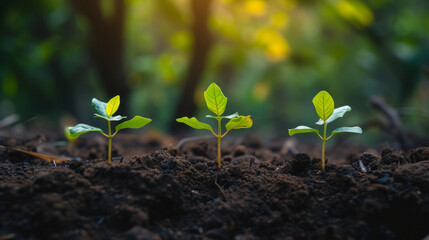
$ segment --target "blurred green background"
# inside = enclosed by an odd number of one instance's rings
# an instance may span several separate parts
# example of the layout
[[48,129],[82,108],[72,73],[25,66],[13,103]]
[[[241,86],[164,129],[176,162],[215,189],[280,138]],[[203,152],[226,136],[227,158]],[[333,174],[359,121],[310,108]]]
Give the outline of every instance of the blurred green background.
[[226,114],[237,112],[252,115],[255,125],[249,132],[286,135],[288,129],[302,124],[312,126],[318,120],[311,99],[323,88],[333,96],[337,106],[350,105],[354,110],[339,121],[338,125],[361,125],[371,137],[377,137],[383,123],[380,113],[367,104],[371,96],[380,96],[399,113],[406,130],[417,135],[425,135],[429,129],[429,1],[424,0],[203,0],[15,0],[0,2],[0,118],[18,113],[22,122],[48,128],[60,129],[66,118],[78,122],[105,124],[92,118],[91,97],[106,101],[119,93],[122,99],[121,114],[132,115],[137,114],[154,119],[150,126],[168,134],[188,128],[173,121],[178,117],[195,115],[205,122],[211,122],[202,117],[209,113],[205,106],[203,92],[211,82],[216,82],[223,90],[228,99]]

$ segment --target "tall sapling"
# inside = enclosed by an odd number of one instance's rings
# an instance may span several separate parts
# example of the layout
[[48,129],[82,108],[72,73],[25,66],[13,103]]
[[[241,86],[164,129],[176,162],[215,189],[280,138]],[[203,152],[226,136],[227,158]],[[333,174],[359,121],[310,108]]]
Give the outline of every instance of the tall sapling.
[[109,165],[111,162],[111,158],[112,138],[116,135],[120,129],[135,128],[133,129],[141,128],[153,120],[139,116],[136,116],[132,119],[121,123],[116,125],[114,133],[112,135],[111,124],[112,121],[119,121],[127,117],[118,115],[114,116],[113,115],[119,107],[120,103],[120,99],[119,94],[108,101],[108,103],[102,102],[93,97],[92,102],[92,106],[96,109],[97,113],[94,114],[95,117],[100,118],[107,120],[108,128],[108,134],[105,134],[102,129],[87,125],[88,124],[79,124],[73,127],[70,127],[69,129],[71,137],[76,137],[76,138],[82,134],[89,132],[99,132],[108,138],[108,159]]
[[344,106],[334,109],[334,101],[330,94],[325,91],[321,91],[314,97],[312,101],[315,107],[316,112],[320,119],[316,124],[319,125],[323,125],[323,136],[320,135],[318,130],[305,126],[299,126],[293,129],[289,129],[289,135],[291,136],[295,134],[312,132],[317,134],[323,142],[322,147],[322,170],[325,171],[325,147],[326,141],[330,139],[334,135],[338,133],[348,132],[349,133],[362,133],[362,129],[356,126],[354,127],[341,127],[333,130],[330,136],[326,137],[327,124],[337,119],[338,118],[343,117],[346,112],[351,111],[351,108],[348,106]]
[[[219,169],[221,166],[221,140],[229,131],[233,129],[248,128],[252,127],[253,122],[250,116],[240,116],[238,112],[227,116],[222,116],[225,110],[227,102],[227,97],[225,97],[221,90],[219,86],[214,83],[212,83],[204,93],[204,96],[208,109],[213,112],[217,116],[208,115],[205,117],[216,119],[218,123],[218,133],[216,134],[213,130],[211,126],[205,123],[200,122],[194,117],[190,118],[184,117],[176,119],[177,122],[185,123],[187,125],[195,129],[206,129],[212,132],[212,134],[216,137],[218,141],[217,148],[217,165]],[[225,125],[226,129],[226,132],[222,134],[221,121],[225,118],[231,120]]]

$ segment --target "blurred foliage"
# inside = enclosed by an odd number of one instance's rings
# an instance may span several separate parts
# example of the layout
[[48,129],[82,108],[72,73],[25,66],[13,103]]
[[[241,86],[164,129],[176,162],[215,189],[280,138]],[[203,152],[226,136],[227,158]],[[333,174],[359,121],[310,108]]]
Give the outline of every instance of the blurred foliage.
[[[229,97],[228,114],[237,109],[244,113],[251,113],[255,123],[253,130],[267,131],[277,129],[277,133],[286,133],[287,128],[312,119],[316,121],[311,101],[312,97],[322,89],[329,91],[337,102],[336,106],[351,105],[354,115],[343,120],[350,125],[364,125],[378,116],[366,103],[371,95],[381,95],[393,106],[400,110],[406,126],[416,132],[429,130],[429,88],[428,77],[423,74],[422,68],[429,63],[429,0],[304,0],[212,0],[209,27],[214,40],[204,74],[194,98],[199,107],[204,107],[203,90],[212,82],[217,82]],[[91,117],[88,105],[92,97],[106,100],[111,96],[107,96],[100,87],[100,80],[88,51],[88,22],[71,7],[71,0],[47,0],[31,1],[1,1],[0,44],[1,117],[17,112],[25,119],[41,114],[60,116],[69,112],[81,121],[88,121]],[[127,84],[131,90],[127,105],[131,115],[142,114],[154,119],[153,125],[162,130],[166,128],[172,119],[193,49],[193,37],[189,29],[193,19],[189,0],[151,0],[147,1],[127,0],[125,20],[125,50],[124,55]],[[113,0],[100,0],[103,17],[107,18],[112,14]],[[200,108],[199,115],[207,114],[204,108]]]

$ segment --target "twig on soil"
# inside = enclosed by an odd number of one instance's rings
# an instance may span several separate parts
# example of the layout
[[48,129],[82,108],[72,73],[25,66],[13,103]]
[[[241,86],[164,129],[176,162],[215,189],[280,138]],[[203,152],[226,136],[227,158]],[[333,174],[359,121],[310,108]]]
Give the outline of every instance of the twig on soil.
[[202,140],[211,139],[215,137],[212,136],[199,136],[195,137],[192,137],[184,138],[179,141],[176,146],[179,150],[182,146],[183,145],[189,142],[197,141]]
[[123,156],[122,156],[118,156],[116,157],[112,157],[112,161],[120,160],[118,161],[122,163],[124,158]]
[[382,98],[378,97],[372,97],[369,102],[371,106],[375,109],[379,111],[389,120],[390,124],[390,126],[386,126],[384,127],[390,131],[388,132],[392,132],[394,136],[398,140],[400,144],[402,149],[407,151],[409,150],[411,145],[402,126],[402,123],[400,118],[398,112],[386,103]]
[[292,153],[290,154],[295,155],[299,153],[296,147],[297,143],[296,139],[292,138],[291,138],[287,140],[286,140],[282,147],[280,151],[280,154],[285,155],[289,153]]
[[226,201],[228,202],[228,198],[227,195],[223,189],[217,182],[217,174],[216,172],[215,179],[215,184],[219,189]]
[[15,234],[11,233],[12,234],[8,234],[0,236],[0,240],[5,240],[14,239],[16,237]]
[[3,128],[8,127],[12,125],[18,121],[19,119],[19,115],[13,114],[5,118],[0,121],[0,129]]
[[60,163],[68,161],[72,161],[74,159],[67,157],[62,157],[51,155],[44,154],[38,153],[33,152],[19,149],[0,145],[0,149],[1,148],[14,151],[19,152],[36,157],[49,162],[54,161],[56,161]]

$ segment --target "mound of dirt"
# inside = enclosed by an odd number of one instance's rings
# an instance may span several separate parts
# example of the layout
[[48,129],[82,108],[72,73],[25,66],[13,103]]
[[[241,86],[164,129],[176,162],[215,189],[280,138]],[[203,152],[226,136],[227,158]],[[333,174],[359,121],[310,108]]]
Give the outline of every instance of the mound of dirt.
[[[303,153],[293,155],[284,155],[264,147],[258,139],[247,139],[240,145],[226,146],[223,150],[223,166],[219,171],[216,167],[216,146],[213,141],[203,140],[183,144],[180,148],[170,147],[118,161],[109,166],[105,161],[79,160],[54,165],[34,158],[8,151],[1,151],[0,176],[0,236],[16,239],[330,239],[423,239],[429,232],[429,148],[416,148],[407,153],[384,149],[379,156],[369,152],[359,153],[351,151],[349,160],[346,164],[328,163],[324,174],[320,170],[320,160]],[[91,159],[96,159],[105,154],[93,150],[95,145],[90,145]]]

